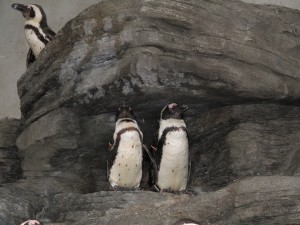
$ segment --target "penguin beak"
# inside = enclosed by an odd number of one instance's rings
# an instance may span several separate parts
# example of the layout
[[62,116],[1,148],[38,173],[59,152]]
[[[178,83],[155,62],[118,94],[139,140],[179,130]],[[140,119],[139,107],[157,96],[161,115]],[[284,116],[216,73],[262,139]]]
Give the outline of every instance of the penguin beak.
[[12,3],[12,8],[17,10],[21,12],[22,12],[24,19],[25,17],[28,21],[29,19],[34,17],[34,13],[33,16],[31,11],[33,10],[31,8],[27,6],[22,4],[14,3],[13,5]]
[[16,10],[21,11],[23,13],[27,11],[28,10],[26,6],[22,4],[14,3],[13,5],[12,3],[12,8]]

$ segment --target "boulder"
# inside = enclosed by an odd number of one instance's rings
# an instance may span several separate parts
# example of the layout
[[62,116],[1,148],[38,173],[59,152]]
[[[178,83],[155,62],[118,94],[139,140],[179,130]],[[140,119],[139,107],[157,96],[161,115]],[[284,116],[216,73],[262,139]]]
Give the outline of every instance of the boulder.
[[298,11],[277,7],[259,7],[234,0],[226,1],[226,6],[213,0],[207,1],[192,0],[188,2],[184,1],[136,0],[104,1],[89,8],[65,25],[56,37],[42,53],[38,61],[18,80],[18,91],[21,102],[21,109],[27,125],[51,111],[62,106],[74,109],[83,114],[96,115],[113,111],[124,101],[143,112],[150,110],[159,111],[163,105],[171,101],[183,101],[191,104],[195,110],[201,109],[201,103],[206,105],[212,102],[221,104],[244,103],[252,100],[257,102],[268,101],[274,102],[299,103],[300,92],[299,59],[299,22],[300,16]]
[[38,213],[41,213],[43,208],[46,204],[46,200],[35,194],[29,190],[26,191],[15,188],[11,186],[12,187],[0,187],[0,224],[7,225],[18,225],[27,220],[35,218]]
[[21,178],[22,174],[21,161],[18,155],[18,150],[16,146],[16,141],[19,131],[20,121],[16,119],[2,119],[0,122],[0,185],[13,182]]
[[299,161],[300,153],[300,124],[299,107],[286,106],[275,104],[246,104],[248,105],[227,106],[214,109],[202,114],[198,119],[191,119],[188,124],[190,132],[191,142],[194,143],[191,147],[191,151],[193,155],[192,162],[193,167],[192,178],[192,184],[199,186],[205,189],[217,189],[222,186],[226,186],[231,182],[237,179],[250,176],[282,175],[291,176],[299,175],[300,165]]

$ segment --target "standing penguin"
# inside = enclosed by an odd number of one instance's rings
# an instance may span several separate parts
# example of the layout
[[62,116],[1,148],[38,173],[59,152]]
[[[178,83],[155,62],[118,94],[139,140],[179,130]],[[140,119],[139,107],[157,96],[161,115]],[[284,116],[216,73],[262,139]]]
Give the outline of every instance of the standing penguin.
[[12,4],[12,8],[22,12],[22,13],[26,20],[25,25],[25,34],[27,41],[30,46],[29,51],[27,55],[26,65],[28,68],[30,64],[34,62],[40,53],[43,48],[51,41],[56,34],[52,29],[48,27],[46,15],[42,7],[36,4],[26,5],[16,3]]
[[158,139],[157,144],[152,148],[154,149],[153,154],[155,158],[157,166],[157,174],[153,181],[157,190],[163,191],[165,190],[175,192],[182,191],[186,190],[188,180],[189,166],[189,150],[188,135],[186,125],[183,119],[183,113],[188,109],[188,105],[179,105],[175,103],[167,104],[161,111],[161,116],[159,124]]
[[135,189],[139,188],[142,177],[143,144],[142,143],[143,135],[135,119],[135,116],[131,108],[127,105],[122,105],[118,110],[116,114],[115,123],[115,131],[113,137],[114,141],[112,146],[110,146],[108,157],[108,178],[111,185],[113,189]]

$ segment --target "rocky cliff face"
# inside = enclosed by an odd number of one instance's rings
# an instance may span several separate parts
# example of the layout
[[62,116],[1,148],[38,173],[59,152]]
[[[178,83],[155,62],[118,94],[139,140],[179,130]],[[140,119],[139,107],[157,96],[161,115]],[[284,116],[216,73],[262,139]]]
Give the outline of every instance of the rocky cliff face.
[[[36,217],[46,224],[68,225],[73,224],[171,224],[181,217],[188,217],[198,220],[203,224],[300,224],[300,218],[300,107],[300,77],[299,73],[300,57],[300,11],[268,6],[254,6],[235,0],[223,2],[212,0],[169,1],[147,0],[113,0],[102,2],[87,9],[67,24],[44,50],[38,60],[22,76],[18,83],[23,119],[9,126],[21,133],[13,141],[8,153],[14,155],[12,164],[5,158],[5,168],[23,168],[13,170],[12,179],[7,179],[6,172],[0,174],[2,180],[0,214],[0,222],[7,225],[17,224],[26,219]],[[169,102],[187,103],[190,109],[186,114],[185,120],[189,131],[192,166],[190,186],[198,196],[163,194],[141,190],[136,192],[109,192],[106,177],[106,164],[107,146],[112,137],[116,109],[124,102],[131,105],[136,114],[147,145],[151,144],[162,107]]]

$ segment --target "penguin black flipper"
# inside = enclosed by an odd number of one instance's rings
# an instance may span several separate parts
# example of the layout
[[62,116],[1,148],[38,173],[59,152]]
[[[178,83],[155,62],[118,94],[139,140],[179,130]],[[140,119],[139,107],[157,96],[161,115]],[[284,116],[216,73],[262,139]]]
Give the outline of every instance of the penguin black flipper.
[[143,144],[143,148],[147,155],[149,160],[147,161],[150,161],[150,169],[149,178],[149,182],[148,182],[150,186],[153,186],[154,185],[156,180],[155,180],[157,177],[158,172],[158,168],[154,157],[150,150]]
[[33,52],[31,48],[29,48],[29,50],[27,54],[26,63],[26,68],[28,68],[32,63],[36,61],[36,57],[35,57]]
[[158,138],[159,124],[157,124],[157,128],[155,133],[153,137],[153,140],[151,148],[151,155],[152,155],[155,162],[155,164],[151,165],[151,170],[149,176],[149,184],[150,186],[154,186],[156,189],[155,184],[157,183],[158,173],[160,163],[162,155],[162,150],[158,151]]
[[110,169],[112,166],[115,160],[117,153],[117,148],[119,147],[115,147],[114,143],[113,145],[109,143],[108,155],[107,162],[107,179],[109,179],[109,175]]
[[156,169],[157,171],[157,165],[153,156],[149,149],[143,144],[143,148],[146,152],[149,158],[151,163],[155,170]]
[[46,27],[45,26],[44,31],[46,35],[46,37],[49,41],[53,41],[52,40],[56,34],[50,27]]

